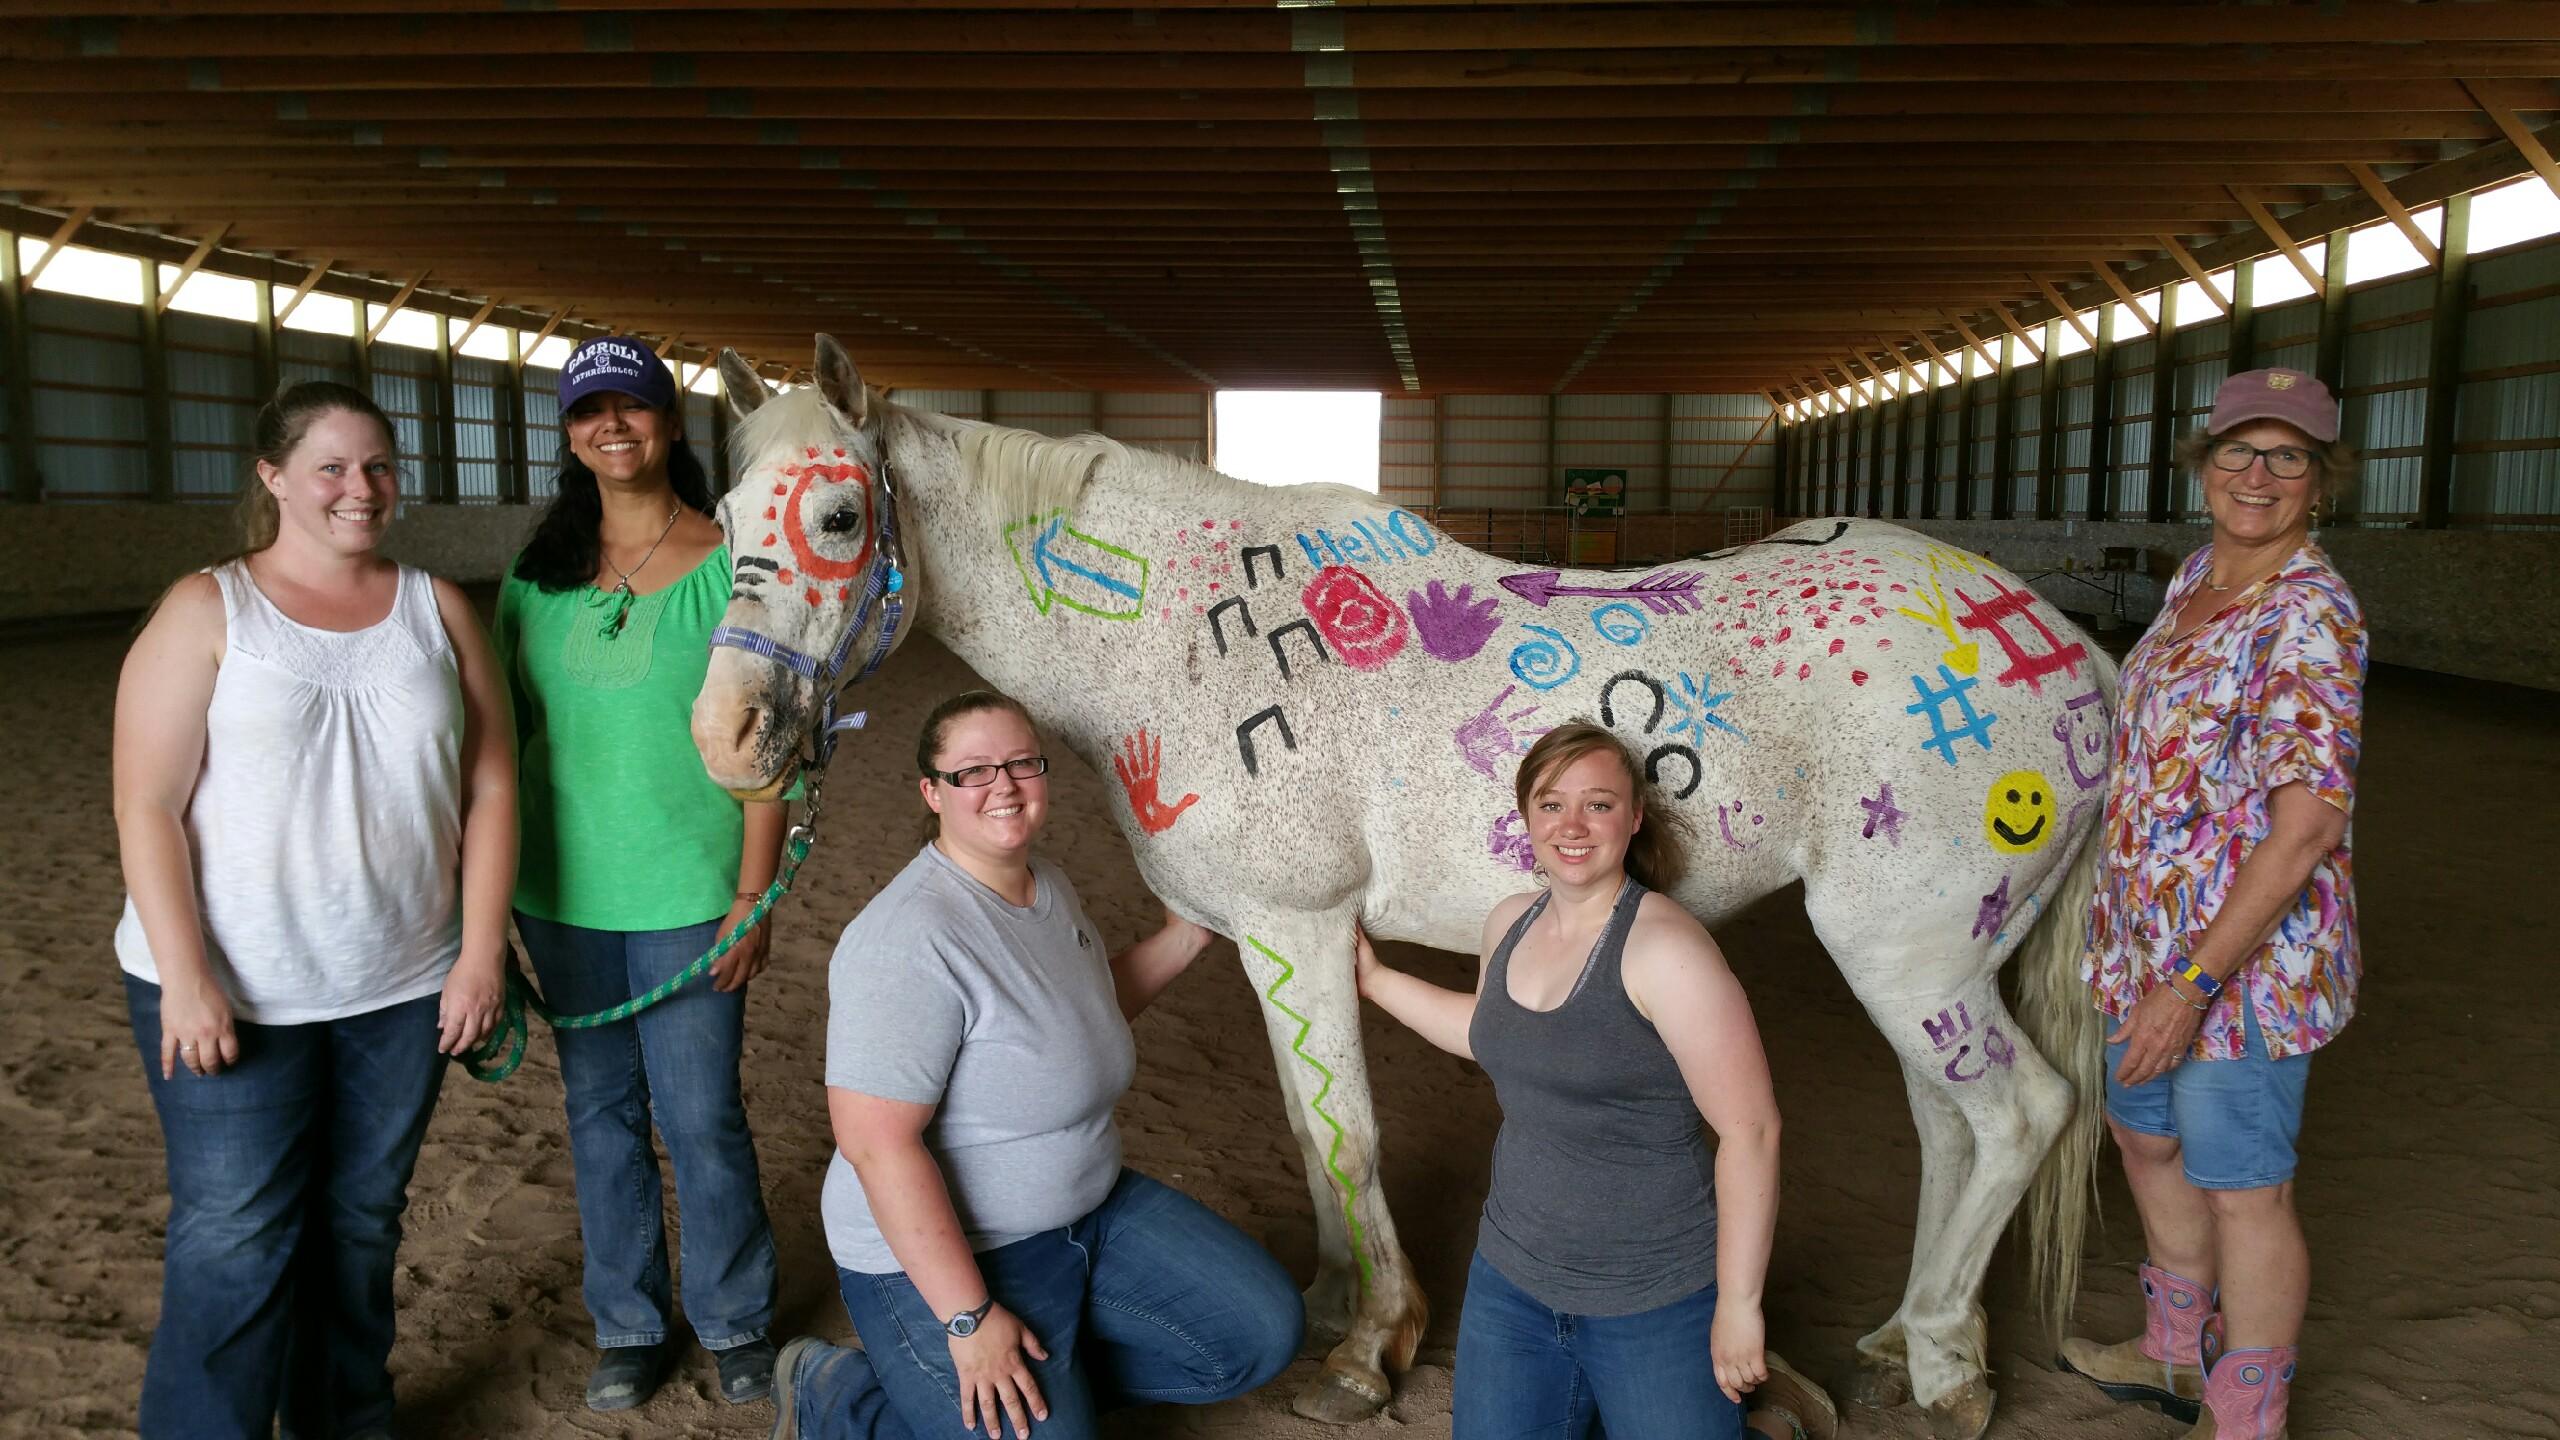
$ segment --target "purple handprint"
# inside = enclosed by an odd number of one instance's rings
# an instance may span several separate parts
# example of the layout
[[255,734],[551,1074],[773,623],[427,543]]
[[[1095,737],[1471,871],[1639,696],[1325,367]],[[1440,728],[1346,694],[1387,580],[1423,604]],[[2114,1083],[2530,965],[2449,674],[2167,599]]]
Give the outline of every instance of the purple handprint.
[[1462,661],[1474,657],[1502,625],[1497,616],[1498,596],[1476,601],[1470,584],[1461,584],[1454,597],[1440,580],[1431,580],[1424,590],[1408,591],[1407,606],[1427,653],[1445,661]]
[[1515,759],[1529,748],[1525,737],[1543,734],[1549,727],[1538,727],[1515,734],[1511,726],[1534,715],[1538,707],[1532,704],[1505,715],[1500,712],[1503,704],[1519,687],[1508,684],[1485,708],[1453,730],[1453,740],[1469,765],[1498,783],[1507,783]]
[[1537,863],[1533,844],[1526,831],[1525,823],[1518,810],[1509,810],[1496,819],[1489,833],[1488,840],[1490,854],[1525,873],[1535,871]]

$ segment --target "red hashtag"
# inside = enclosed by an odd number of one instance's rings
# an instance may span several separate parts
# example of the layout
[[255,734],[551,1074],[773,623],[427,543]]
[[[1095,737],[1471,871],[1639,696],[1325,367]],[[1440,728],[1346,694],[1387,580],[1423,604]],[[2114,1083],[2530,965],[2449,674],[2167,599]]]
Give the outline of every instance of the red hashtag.
[[[1995,577],[1987,577],[1999,597],[1987,605],[1978,603],[1956,588],[1954,594],[1966,607],[1959,623],[1966,629],[1988,631],[1999,642],[2010,663],[1996,678],[2002,686],[2024,682],[2032,693],[2041,693],[2041,679],[2058,671],[2076,676],[2077,668],[2086,657],[2085,647],[2077,642],[2064,646],[2032,607],[2037,598],[2032,591],[2011,591]],[[2046,648],[2038,653],[2023,649],[2001,622],[2022,615],[2042,638]]]

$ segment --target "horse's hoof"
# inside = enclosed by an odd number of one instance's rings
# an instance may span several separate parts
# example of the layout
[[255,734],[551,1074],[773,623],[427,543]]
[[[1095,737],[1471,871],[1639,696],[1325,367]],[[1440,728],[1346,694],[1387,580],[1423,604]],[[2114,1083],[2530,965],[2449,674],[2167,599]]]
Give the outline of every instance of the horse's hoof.
[[1330,1364],[1301,1389],[1291,1406],[1300,1417],[1327,1424],[1348,1425],[1364,1422],[1381,1412],[1393,1396],[1385,1375],[1373,1370],[1353,1370]]
[[1870,1355],[1862,1357],[1859,1374],[1851,1392],[1854,1403],[1871,1408],[1889,1409],[1909,1402],[1914,1397],[1908,1366],[1899,1361]]
[[1989,1428],[1997,1396],[1985,1377],[1975,1376],[1941,1399],[1926,1407],[1930,1428],[1935,1440],[1978,1440]]

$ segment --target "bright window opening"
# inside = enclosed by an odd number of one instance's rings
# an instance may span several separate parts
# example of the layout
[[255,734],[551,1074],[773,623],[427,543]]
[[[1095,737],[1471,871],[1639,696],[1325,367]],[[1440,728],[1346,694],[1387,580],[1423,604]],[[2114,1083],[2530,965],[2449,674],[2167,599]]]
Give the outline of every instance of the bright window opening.
[[2013,368],[2021,369],[2041,363],[2041,356],[2023,340],[2014,335],[2004,338],[2005,354]]
[[[67,245],[55,254],[34,284],[34,289],[139,306],[142,298],[143,273],[138,259]],[[33,268],[46,250],[44,239],[21,236],[18,241],[22,275]]]
[[199,270],[179,285],[180,266],[161,264],[157,273],[161,290],[173,310],[244,322],[254,321],[256,313],[256,283],[241,278]]
[[[457,353],[465,356],[501,362],[507,360],[509,344],[506,328],[484,322],[476,331],[472,331],[468,319],[450,317],[447,322],[449,338],[460,343]],[[469,334],[468,341],[463,340],[467,330]]]
[[[2319,288],[2297,269],[2289,257],[2280,252],[2256,260],[2253,275],[2253,306],[2260,310],[2316,294]],[[2321,241],[2299,247],[2307,263],[2315,273],[2324,271],[2326,263],[2326,241]]]
[[1383,396],[1373,391],[1229,391],[1218,392],[1215,403],[1215,466],[1226,474],[1269,486],[1328,481],[1375,493],[1378,489]]
[[[2351,231],[2347,243],[2346,280],[2350,284],[2426,269],[2429,263],[2395,224],[2387,220]],[[2411,219],[2431,241],[2441,242],[2442,208],[2432,207],[2414,214]]]
[[2533,177],[2474,194],[2470,219],[2469,250],[2472,255],[2560,232],[2560,196],[2537,177]]
[[562,368],[575,347],[569,339],[554,333],[532,349],[525,355],[525,364],[532,367],[557,370]]
[[383,320],[385,306],[368,304],[365,310],[367,327],[381,326],[375,342],[429,350],[436,348],[436,317],[428,313],[404,308],[392,316],[387,324]]
[[2227,270],[2213,273],[2210,277],[2214,282],[2212,292],[2192,280],[2179,282],[2176,288],[2176,314],[2181,327],[2201,324],[2227,313],[2226,301],[2231,294],[2232,274]]

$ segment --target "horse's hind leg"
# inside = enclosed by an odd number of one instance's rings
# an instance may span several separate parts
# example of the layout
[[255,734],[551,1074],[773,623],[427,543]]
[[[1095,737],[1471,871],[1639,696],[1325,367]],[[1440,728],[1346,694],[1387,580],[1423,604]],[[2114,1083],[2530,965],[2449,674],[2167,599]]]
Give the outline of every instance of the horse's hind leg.
[[1971,1440],[1988,1426],[1994,1397],[1988,1380],[1985,1327],[1979,1296],[1993,1247],[2071,1110],[2071,1089],[2024,1040],[1998,993],[1994,974],[1986,973],[1973,983],[1931,1000],[1912,996],[1877,1010],[1879,1022],[1909,1071],[1917,1071],[1938,1097],[1920,1107],[1924,1136],[1934,1115],[1951,1105],[1970,1137],[1970,1162],[1935,1225],[1919,1231],[1899,1322],[1914,1396],[1930,1413],[1931,1430],[1944,1440]]
[[1377,1414],[1391,1398],[1389,1375],[1409,1367],[1427,1319],[1427,1304],[1397,1237],[1378,1179],[1378,1138],[1363,1054],[1351,953],[1351,914],[1320,916],[1274,917],[1246,927],[1239,949],[1258,996],[1307,1170],[1319,1222],[1318,1276],[1308,1292],[1311,1322],[1324,1323],[1318,1308],[1348,1312],[1343,1338],[1328,1352],[1323,1369],[1296,1397],[1293,1408],[1310,1419],[1351,1424]]
[[[1972,1169],[1973,1137],[1960,1111],[1944,1093],[1938,1074],[1905,1061],[1901,1067],[1921,1149],[1921,1172],[1914,1254],[1933,1249]],[[1895,1407],[1912,1399],[1912,1384],[1901,1310],[1899,1306],[1886,1322],[1856,1343],[1862,1365],[1853,1398],[1861,1404],[1879,1408]]]

